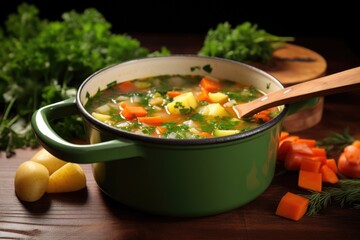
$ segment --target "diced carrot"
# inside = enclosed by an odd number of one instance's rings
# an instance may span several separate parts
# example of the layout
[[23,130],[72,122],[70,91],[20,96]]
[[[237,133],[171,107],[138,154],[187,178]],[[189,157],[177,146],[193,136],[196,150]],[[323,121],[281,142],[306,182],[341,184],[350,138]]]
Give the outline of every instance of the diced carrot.
[[124,93],[132,92],[136,90],[137,89],[135,85],[130,81],[125,81],[127,82],[123,82],[115,85],[114,87],[118,89]]
[[290,134],[290,133],[285,131],[281,131],[279,139],[279,141],[281,141],[288,137]]
[[164,122],[162,118],[159,116],[154,116],[150,117],[139,117],[137,118],[139,122],[154,126],[158,126],[162,124]]
[[326,161],[326,165],[331,169],[337,174],[338,174],[338,171],[337,164],[335,160],[336,159],[327,159]]
[[288,141],[289,142],[293,142],[297,139],[299,139],[299,136],[291,135],[285,138],[280,140],[279,143],[279,148],[283,143]]
[[121,110],[122,109],[126,108],[128,104],[126,102],[122,102],[120,105]]
[[313,147],[312,149],[311,147],[313,154],[311,155],[316,156],[325,157],[326,159],[326,150],[323,148],[319,148]]
[[276,212],[275,214],[282,217],[296,221],[297,221],[302,218],[305,214],[308,208],[309,203],[309,199],[299,195],[289,192],[287,192],[281,199],[277,207]]
[[205,138],[209,138],[213,137],[211,133],[207,132],[202,132],[198,134],[199,136]]
[[285,158],[287,153],[288,153],[291,146],[291,143],[295,140],[299,138],[298,136],[293,136],[291,135],[287,137],[279,142],[279,145],[277,155],[277,160],[283,161]]
[[159,136],[160,135],[164,134],[167,130],[166,128],[161,126],[157,126],[156,128],[156,132]]
[[311,147],[312,153],[313,151],[312,156],[318,158],[318,160],[322,162],[322,164],[326,164],[326,158],[327,160],[326,151],[324,148],[318,148],[314,147],[316,148],[312,148]]
[[264,110],[254,115],[254,118],[257,123],[258,121],[259,123],[260,119],[264,122],[266,122],[270,120],[271,119],[270,115],[270,111],[268,110]]
[[319,192],[323,191],[322,190],[322,174],[320,173],[311,172],[307,171],[300,170],[299,173],[298,182],[298,186],[305,189],[314,191]]
[[177,96],[181,95],[181,92],[177,91],[169,91],[168,90],[167,95],[169,98],[173,98]]
[[136,106],[129,107],[131,106],[128,106],[122,110],[121,113],[122,116],[127,119],[130,120],[134,119],[136,117],[142,117],[147,115],[147,112],[145,108],[140,106],[136,107]]
[[312,139],[308,139],[300,138],[298,139],[294,142],[299,143],[303,143],[312,148],[316,146],[316,140]]
[[339,180],[335,172],[330,168],[326,165],[324,165],[321,167],[322,181],[325,182],[326,182],[334,184],[338,182]]
[[220,83],[216,81],[206,77],[203,77],[200,82],[200,86],[209,92],[215,92],[219,91],[221,86],[220,87]]
[[284,162],[284,168],[290,171],[296,171],[300,170],[301,163],[303,159],[310,159],[311,157],[311,156],[296,152],[289,152],[286,156]]
[[306,155],[313,156],[313,153],[312,148],[311,148],[307,145],[304,143],[297,143],[296,141],[292,143],[290,148],[289,151],[292,152],[300,153]]
[[315,161],[309,158],[306,158],[301,160],[300,169],[301,170],[313,172],[319,172],[321,167],[321,162],[319,161]]
[[139,117],[137,118],[139,122],[149,124],[147,125],[158,126],[162,124],[163,124],[164,120],[159,116],[155,116],[151,117]]
[[205,101],[210,102],[209,93],[206,89],[202,88],[201,87],[201,92],[196,96],[197,100],[197,101],[201,102],[199,101]]

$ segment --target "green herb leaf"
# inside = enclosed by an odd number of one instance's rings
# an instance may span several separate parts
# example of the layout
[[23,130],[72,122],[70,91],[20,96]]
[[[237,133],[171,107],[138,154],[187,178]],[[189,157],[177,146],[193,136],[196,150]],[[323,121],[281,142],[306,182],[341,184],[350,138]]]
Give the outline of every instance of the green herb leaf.
[[302,196],[309,198],[310,201],[309,206],[307,211],[307,215],[314,215],[324,209],[331,204],[337,204],[341,207],[349,206],[358,209],[360,208],[360,180],[350,179],[344,179],[339,181],[338,187],[328,187],[323,189],[322,192],[314,192],[310,194]]
[[208,32],[202,48],[198,54],[204,56],[213,56],[225,58],[243,62],[248,61],[253,61],[268,62],[270,59],[273,51],[281,46],[286,42],[295,40],[293,37],[280,37],[271,34],[262,29],[258,29],[257,24],[252,24],[249,22],[245,22],[233,28],[231,26],[228,22],[217,24],[216,30],[210,29]]

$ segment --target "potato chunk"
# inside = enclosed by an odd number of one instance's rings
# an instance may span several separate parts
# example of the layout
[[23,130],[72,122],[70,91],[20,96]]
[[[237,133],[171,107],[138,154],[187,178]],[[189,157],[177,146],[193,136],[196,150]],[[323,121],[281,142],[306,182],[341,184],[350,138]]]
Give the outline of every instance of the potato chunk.
[[214,103],[204,106],[199,112],[199,113],[205,116],[209,116],[214,117],[218,116],[219,117],[229,116],[229,113],[224,109],[226,108],[222,107],[219,103]]
[[97,112],[92,112],[92,113],[91,115],[100,121],[104,122],[111,119],[111,116],[106,114],[96,113]]
[[58,169],[67,163],[67,162],[64,161],[56,157],[49,153],[46,149],[43,148],[37,152],[30,160],[41,164],[45,166],[48,170],[50,175]]
[[213,93],[209,92],[209,100],[210,98],[211,102],[216,103],[223,103],[227,101],[228,97],[226,94],[219,92]]
[[86,177],[80,165],[75,163],[66,163],[66,164],[53,173],[50,177],[46,192],[50,193],[71,192],[79,190],[85,187],[86,185]]
[[174,97],[173,101],[167,104],[167,109],[169,113],[174,114],[180,114],[182,109],[195,109],[198,105],[197,101],[196,101],[195,97],[192,92],[188,92],[175,97]]
[[14,182],[16,195],[23,201],[32,202],[39,200],[44,194],[47,188],[49,180],[49,173],[46,167],[39,163],[32,161],[25,161],[17,168]]

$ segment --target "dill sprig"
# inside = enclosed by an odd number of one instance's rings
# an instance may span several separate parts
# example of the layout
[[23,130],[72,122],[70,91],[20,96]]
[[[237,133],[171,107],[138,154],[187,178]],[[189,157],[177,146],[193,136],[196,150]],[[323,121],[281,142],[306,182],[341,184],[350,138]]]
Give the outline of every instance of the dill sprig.
[[329,136],[317,141],[319,147],[325,148],[327,152],[328,151],[332,150],[338,152],[342,152],[344,148],[348,145],[350,145],[356,140],[350,135],[349,130],[349,128],[345,128],[343,132],[341,133],[337,133],[335,132],[329,135]]
[[322,192],[314,192],[309,195],[302,195],[310,200],[309,205],[307,212],[307,215],[311,216],[316,214],[323,209],[332,204],[337,204],[341,207],[347,206],[352,207],[356,209],[360,209],[360,180],[352,179],[344,179],[339,181],[338,187],[328,187],[323,189]]

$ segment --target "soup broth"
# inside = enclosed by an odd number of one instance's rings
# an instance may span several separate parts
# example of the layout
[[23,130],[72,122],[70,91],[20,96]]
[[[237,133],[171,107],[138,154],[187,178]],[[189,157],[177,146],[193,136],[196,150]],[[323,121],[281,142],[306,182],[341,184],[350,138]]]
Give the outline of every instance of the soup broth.
[[224,79],[215,79],[209,76],[191,75],[162,75],[118,83],[114,82],[107,89],[100,91],[94,96],[88,99],[85,108],[96,119],[110,126],[138,134],[161,138],[192,139],[218,137],[235,134],[255,128],[275,117],[279,111],[275,108],[262,111],[248,118],[239,119],[233,109],[235,105],[251,101],[263,95],[260,91],[252,86],[246,86],[240,83]]

